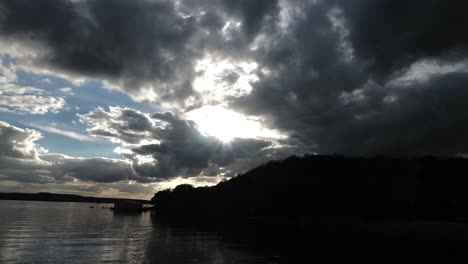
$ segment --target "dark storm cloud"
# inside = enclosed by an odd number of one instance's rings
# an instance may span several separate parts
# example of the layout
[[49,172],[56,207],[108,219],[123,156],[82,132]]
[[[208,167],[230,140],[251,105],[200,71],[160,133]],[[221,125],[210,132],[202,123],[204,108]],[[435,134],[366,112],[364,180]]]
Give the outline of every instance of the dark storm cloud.
[[223,16],[243,22],[241,26],[246,35],[252,36],[260,31],[265,22],[275,22],[273,21],[277,16],[279,11],[278,0],[259,0],[255,1],[243,0],[234,1],[226,0],[194,0],[192,1],[182,1],[182,5],[186,6],[190,13],[204,11],[209,15],[204,17],[204,25],[209,26],[207,27],[216,26],[221,29],[224,25],[219,18]]
[[[463,1],[412,0],[408,1],[372,0],[344,1],[230,1],[226,0],[196,1],[110,1],[91,0],[73,3],[65,1],[18,1],[0,1],[1,34],[4,39],[34,43],[45,48],[46,54],[33,62],[64,72],[85,76],[102,78],[140,98],[155,96],[162,102],[182,102],[196,93],[191,89],[196,61],[207,53],[222,58],[248,59],[257,62],[258,81],[251,83],[253,92],[240,98],[230,98],[229,105],[245,113],[261,116],[269,127],[287,131],[291,137],[282,142],[287,151],[328,153],[409,155],[416,154],[455,154],[465,152],[467,144],[463,139],[467,108],[463,102],[468,81],[465,68],[454,64],[467,65],[468,17],[464,14],[468,4]],[[82,121],[90,125],[89,133],[119,142],[138,145],[129,154],[136,172],[151,177],[166,177],[185,173],[192,175],[217,166],[231,165],[246,157],[242,151],[253,145],[249,153],[256,153],[269,144],[257,141],[239,140],[233,142],[230,150],[218,151],[219,141],[199,133],[192,122],[168,113],[150,116],[131,109],[99,110],[82,116]],[[231,72],[222,77],[229,86],[238,79],[239,75]],[[158,162],[146,163],[137,161],[137,155],[148,155]],[[396,80],[412,71],[416,76],[403,83]],[[427,71],[427,63],[434,63],[438,73]],[[141,92],[146,86],[153,94]],[[230,20],[233,26],[225,27]]]
[[[248,159],[254,160],[257,164],[263,160],[262,157],[269,151],[263,150],[271,145],[271,142],[261,140],[249,139],[235,139],[227,145],[223,145],[218,141],[206,138],[188,138],[185,136],[177,141],[167,141],[163,144],[144,145],[140,147],[132,149],[133,153],[144,155],[150,155],[157,161],[157,165],[153,164],[141,164],[134,163],[134,167],[136,172],[144,176],[154,178],[168,178],[176,176],[195,176],[201,174],[208,176],[216,176],[221,172],[220,167],[228,167],[239,160]],[[235,170],[234,173],[239,173],[239,170]]]
[[[119,87],[139,100],[155,100],[160,102],[184,105],[184,100],[198,97],[190,85],[194,76],[194,62],[208,50],[212,52],[221,49],[222,54],[228,50],[237,54],[234,50],[245,49],[245,45],[260,29],[266,17],[272,17],[277,9],[276,1],[182,1],[178,4],[171,0],[141,0],[129,1],[125,0],[105,1],[96,0],[78,1],[56,0],[41,0],[35,1],[20,0],[16,1],[0,1],[0,38],[6,41],[24,43],[34,48],[35,57],[23,58],[25,65],[80,78],[96,78],[107,81],[110,87]],[[235,17],[242,22],[242,29],[237,36],[245,36],[242,40],[224,41],[221,30],[228,20]]]
[[[454,155],[465,152],[468,144],[464,139],[467,107],[463,103],[468,83],[466,67],[452,66],[458,64],[466,65],[467,31],[468,20],[463,13],[467,4],[463,1],[370,1],[319,1],[310,4],[303,1],[299,11],[290,13],[291,19],[284,33],[279,29],[267,33],[266,41],[256,54],[260,67],[268,70],[255,85],[251,94],[232,102],[232,106],[247,113],[265,116],[271,127],[284,129],[290,132],[290,138],[284,143],[303,146],[303,150],[321,153],[340,153],[364,155],[382,154],[397,155],[418,155],[431,154]],[[395,81],[414,67],[413,74],[420,76],[405,83]],[[438,73],[427,71],[427,65],[431,63],[440,69]],[[445,67],[453,70],[441,70]]]
[[[21,0],[17,1],[1,1],[0,6],[0,25],[2,38],[42,45],[47,55],[38,58],[33,63],[78,76],[102,78],[132,93],[147,85],[158,84],[158,96],[163,99],[183,97],[191,93],[190,83],[192,71],[191,66],[193,59],[198,53],[186,44],[196,31],[196,21],[192,18],[185,19],[178,15],[173,1],[146,1],[142,0],[132,1],[121,0],[111,1],[81,1],[73,3],[65,0],[50,0],[30,1]],[[163,88],[164,84],[169,84],[170,88]]]
[[[435,77],[429,82],[418,82],[408,87],[389,86],[385,87],[374,87],[363,90],[364,100],[349,103],[345,107],[346,112],[339,118],[346,121],[336,125],[336,129],[344,131],[331,138],[322,133],[321,137],[331,150],[343,149],[342,145],[346,145],[348,152],[368,154],[373,154],[377,153],[399,155],[425,155],[429,154],[448,155],[454,155],[468,152],[468,141],[465,136],[468,131],[468,113],[465,100],[468,95],[468,76],[466,72],[460,73],[458,72]],[[389,92],[378,91],[387,89]]]
[[374,73],[385,76],[408,65],[421,58],[441,58],[451,60],[457,60],[468,55],[468,17],[466,13],[468,2],[461,0],[448,1],[436,0],[420,0],[400,1],[384,0],[380,1],[364,0],[352,1],[340,0],[340,4],[343,8],[351,32],[350,38],[357,55],[369,62]]
[[[180,176],[195,176],[206,171],[215,176],[213,170],[219,171],[219,167],[225,167],[243,158],[256,159],[264,153],[264,149],[270,146],[271,142],[262,140],[237,138],[226,145],[216,138],[202,134],[197,128],[195,123],[169,112],[161,113],[156,113],[150,116],[132,109],[113,107],[107,112],[101,108],[80,117],[81,121],[92,127],[88,131],[93,135],[106,137],[114,141],[139,145],[124,154],[127,158],[133,161],[132,166],[136,173],[134,180],[141,181],[154,181],[159,179]],[[151,161],[141,162],[141,156],[152,157]],[[148,125],[141,126],[142,122]],[[158,143],[145,143],[153,141]],[[135,119],[140,121],[134,123]]]
[[240,21],[243,22],[242,26],[243,30],[249,36],[254,34],[258,32],[262,27],[264,22],[273,22],[278,13],[278,1],[274,0],[256,0],[258,1],[242,0],[237,1],[223,0],[222,5],[227,13],[236,15],[240,17]]
[[337,112],[341,111],[339,101],[341,93],[355,89],[366,82],[367,75],[362,72],[359,62],[347,62],[341,46],[343,40],[340,36],[340,32],[334,29],[330,16],[332,6],[317,4],[304,4],[298,14],[290,14],[295,17],[289,22],[285,32],[278,30],[269,35],[266,42],[257,54],[257,61],[261,61],[261,66],[269,70],[254,86],[254,89],[250,95],[233,102],[233,106],[250,114],[255,114],[268,117],[269,124],[273,127],[280,127],[291,132],[291,142],[305,145],[309,151],[317,151],[317,143],[316,134],[321,132],[334,122],[343,122],[337,118]]

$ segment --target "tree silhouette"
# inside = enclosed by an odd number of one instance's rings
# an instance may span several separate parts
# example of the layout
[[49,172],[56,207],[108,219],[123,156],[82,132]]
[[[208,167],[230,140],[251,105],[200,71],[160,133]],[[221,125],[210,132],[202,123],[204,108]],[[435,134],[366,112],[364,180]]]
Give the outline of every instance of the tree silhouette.
[[177,217],[191,219],[228,220],[239,219],[249,219],[308,218],[315,219],[379,221],[386,220],[417,220],[460,221],[468,217],[468,180],[468,160],[461,158],[438,158],[434,157],[412,158],[388,158],[380,156],[370,158],[356,157],[306,155],[302,157],[292,156],[284,160],[270,162],[215,186],[195,188],[189,185],[181,185],[171,190],[166,190],[156,193],[152,200],[157,214],[161,217]]

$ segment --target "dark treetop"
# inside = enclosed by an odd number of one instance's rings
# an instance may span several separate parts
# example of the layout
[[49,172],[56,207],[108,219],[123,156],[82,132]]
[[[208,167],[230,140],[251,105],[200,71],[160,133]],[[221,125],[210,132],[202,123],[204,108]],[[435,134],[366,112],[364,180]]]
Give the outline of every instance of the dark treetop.
[[159,191],[152,199],[157,214],[162,217],[172,217],[180,219],[201,219],[205,220],[230,219],[300,219],[307,218],[327,220],[389,221],[434,220],[445,221],[462,220],[468,218],[468,160],[461,158],[386,158],[382,157],[366,158],[355,158],[336,156],[307,156],[301,157],[293,156],[281,161],[271,161],[264,165],[215,186],[195,188],[189,185],[181,185],[172,190]]

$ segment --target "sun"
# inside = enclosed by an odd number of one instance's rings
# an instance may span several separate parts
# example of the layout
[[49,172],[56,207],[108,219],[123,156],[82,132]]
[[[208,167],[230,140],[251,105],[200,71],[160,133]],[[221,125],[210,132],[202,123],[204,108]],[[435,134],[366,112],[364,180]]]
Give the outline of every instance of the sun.
[[262,125],[259,118],[249,117],[226,108],[221,105],[215,106],[207,106],[188,112],[187,117],[195,122],[201,132],[211,136],[214,136],[226,144],[236,138],[281,138],[282,136],[279,132],[265,128]]

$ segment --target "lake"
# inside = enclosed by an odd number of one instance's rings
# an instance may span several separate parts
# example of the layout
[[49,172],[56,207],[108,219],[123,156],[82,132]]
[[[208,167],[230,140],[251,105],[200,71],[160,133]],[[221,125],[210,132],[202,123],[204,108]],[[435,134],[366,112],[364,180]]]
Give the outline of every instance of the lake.
[[468,228],[466,223],[442,223],[426,222],[404,223],[362,223],[350,222],[311,224],[299,223],[262,223],[218,225],[198,224],[188,225],[191,219],[185,219],[184,224],[160,221],[155,216],[148,212],[140,214],[117,214],[102,208],[112,206],[107,204],[65,203],[25,201],[0,201],[0,263],[176,263],[344,263],[398,263],[404,261],[413,261],[417,263],[434,260],[444,263],[453,263],[460,258],[467,260],[466,253],[468,246]]
[[268,263],[274,263],[275,256],[268,256],[256,255],[250,251],[249,246],[242,242],[224,241],[221,233],[216,231],[208,231],[193,227],[181,226],[176,227],[157,223],[149,212],[138,214],[118,214],[106,209],[100,208],[112,206],[107,204],[70,203],[25,201],[0,201],[0,263],[181,263],[258,263],[264,261]]

